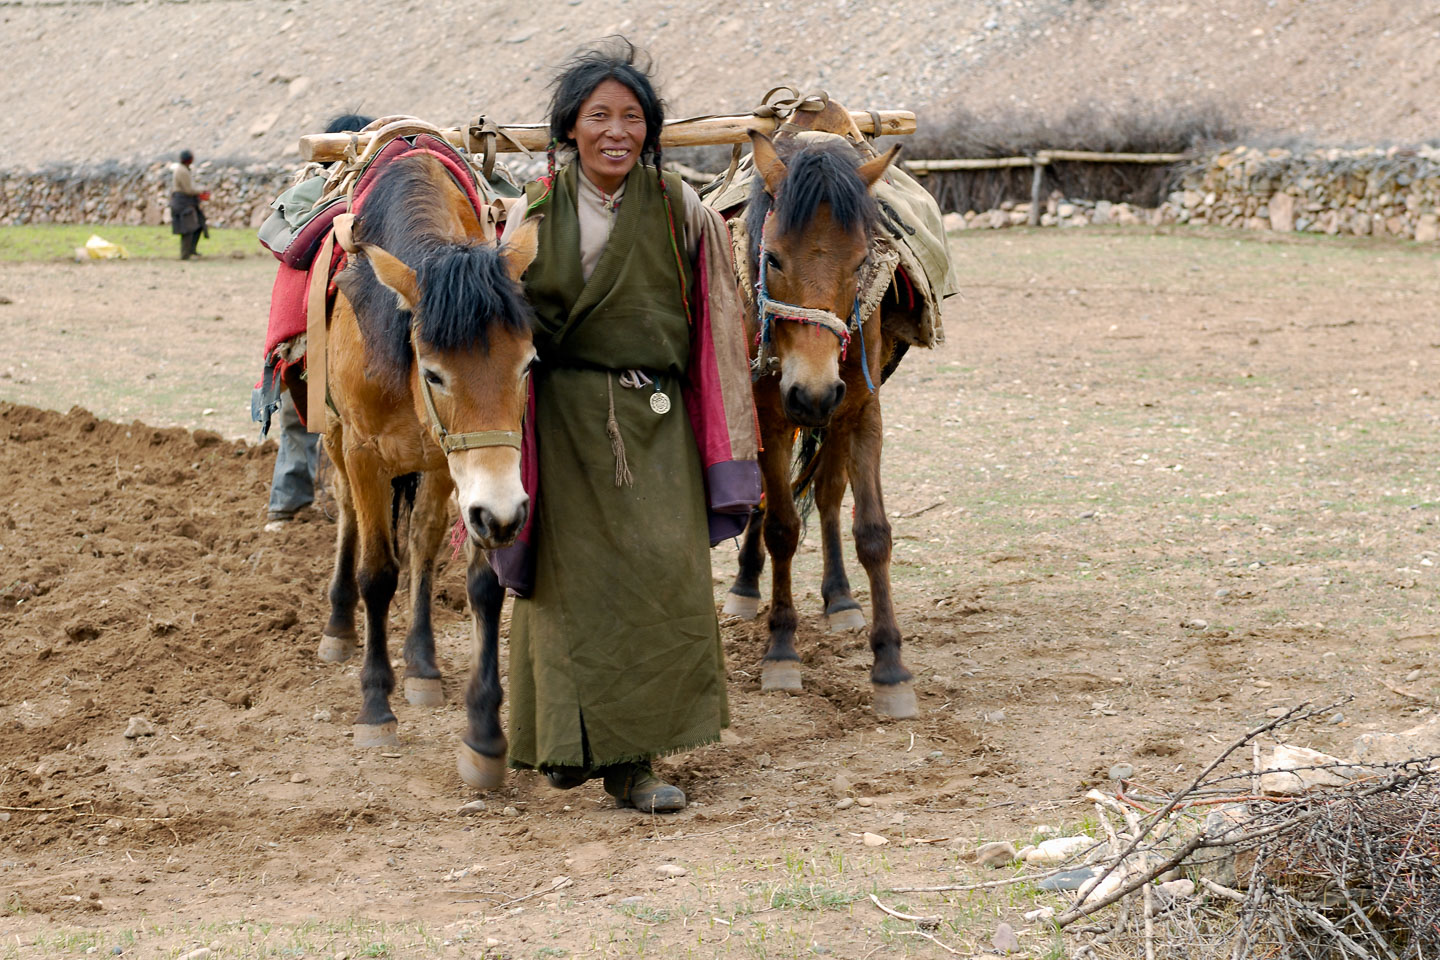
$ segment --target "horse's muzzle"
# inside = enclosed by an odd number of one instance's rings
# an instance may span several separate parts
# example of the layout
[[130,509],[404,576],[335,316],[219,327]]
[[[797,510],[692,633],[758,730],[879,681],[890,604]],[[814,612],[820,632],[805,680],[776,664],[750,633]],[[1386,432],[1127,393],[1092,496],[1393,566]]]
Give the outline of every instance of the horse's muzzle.
[[507,546],[513,542],[524,527],[527,519],[529,506],[527,500],[518,504],[511,517],[504,519],[498,517],[487,507],[480,505],[471,506],[466,513],[466,524],[472,537],[481,548],[488,549],[497,549]]
[[846,391],[844,382],[837,379],[826,387],[818,389],[795,385],[784,391],[783,404],[787,418],[798,426],[816,428],[825,426],[843,399]]

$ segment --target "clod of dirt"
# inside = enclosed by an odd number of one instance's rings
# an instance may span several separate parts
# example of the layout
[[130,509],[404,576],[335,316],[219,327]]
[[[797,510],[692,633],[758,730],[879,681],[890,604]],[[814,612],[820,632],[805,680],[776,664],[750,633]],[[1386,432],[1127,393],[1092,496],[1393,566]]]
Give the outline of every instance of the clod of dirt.
[[845,797],[837,802],[835,808],[838,811],[842,811],[854,806],[856,802],[853,798]]
[[886,845],[890,842],[888,839],[880,835],[868,832],[865,832],[861,838],[865,846],[876,847]]
[[669,863],[656,866],[655,870],[658,875],[664,878],[678,878],[686,876],[689,873],[687,869],[678,865]]
[[153,722],[143,717],[131,716],[123,735],[127,739],[133,739],[152,736],[156,735],[156,728]]
[[67,624],[64,628],[66,635],[73,641],[77,643],[91,641],[100,636],[101,631],[98,625],[86,620],[79,620]]

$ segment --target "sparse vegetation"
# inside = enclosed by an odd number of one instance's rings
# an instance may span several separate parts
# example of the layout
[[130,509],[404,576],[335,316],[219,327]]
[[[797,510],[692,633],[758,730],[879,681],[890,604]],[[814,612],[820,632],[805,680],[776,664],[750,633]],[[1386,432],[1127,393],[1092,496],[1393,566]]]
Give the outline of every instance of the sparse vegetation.
[[[905,138],[905,158],[990,158],[1032,155],[1046,149],[1139,153],[1177,153],[1210,151],[1235,141],[1242,133],[1217,107],[1183,111],[1139,103],[1107,108],[1094,104],[1072,108],[1057,119],[1016,112],[980,116],[958,107],[952,115],[923,115],[916,136]],[[1144,207],[1158,206],[1178,174],[1179,166],[1055,162],[1046,168],[1044,194],[1057,189],[1064,197],[1129,203]],[[1032,189],[1031,168],[932,173],[920,179],[946,211],[992,210],[1007,201],[1029,202]]]
[[[16,263],[73,260],[75,248],[82,247],[93,234],[125,247],[131,259],[175,259],[178,255],[178,239],[167,226],[129,226],[117,224],[34,224],[21,226],[0,226],[0,262]],[[209,239],[201,238],[201,261],[239,256],[272,256],[259,246],[254,230],[211,227]]]

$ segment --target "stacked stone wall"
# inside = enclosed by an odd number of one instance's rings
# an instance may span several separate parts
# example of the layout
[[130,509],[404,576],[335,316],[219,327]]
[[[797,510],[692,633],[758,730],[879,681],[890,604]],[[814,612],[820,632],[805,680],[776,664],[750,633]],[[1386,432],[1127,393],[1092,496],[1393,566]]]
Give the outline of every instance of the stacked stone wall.
[[[169,224],[170,171],[168,162],[141,167],[111,167],[100,170],[57,168],[31,173],[0,170],[0,225],[55,223],[156,225]],[[194,177],[198,187],[212,194],[203,205],[210,225],[219,227],[257,228],[270,212],[269,203],[293,181],[294,166],[259,164],[229,166],[203,163],[195,166]]]
[[[1272,231],[1391,236],[1433,243],[1440,234],[1440,149],[1430,147],[1292,150],[1240,146],[1176,171],[1176,187],[1158,209],[1084,198],[1049,197],[1042,212],[1041,225],[1067,227],[1109,224],[1194,224]],[[169,165],[159,163],[144,167],[100,170],[56,169],[35,173],[0,172],[0,224],[51,223],[168,224]],[[204,206],[211,225],[254,229],[270,214],[269,202],[292,182],[295,168],[278,164],[223,165],[198,164],[196,182],[213,196]],[[947,229],[1000,228],[1027,224],[1029,204],[1005,202],[999,210],[947,214]]]
[[[1050,195],[1041,213],[1042,226],[1075,227],[1108,224],[1179,224],[1212,225],[1242,229],[1406,238],[1420,242],[1435,242],[1440,235],[1440,151],[1433,147],[1293,150],[1239,146],[1175,171],[1175,185],[1159,208],[1142,208],[1123,203]],[[1029,203],[1006,202],[994,210],[946,214],[946,229],[993,229],[1025,225],[1029,219]]]
[[1404,237],[1425,243],[1437,240],[1437,207],[1440,203],[1440,149],[1430,147],[1402,148],[1323,149],[1299,152],[1285,149],[1264,150],[1242,146],[1219,154],[1182,172],[1178,189],[1172,192],[1160,209],[1161,222],[1206,224],[1264,230]]

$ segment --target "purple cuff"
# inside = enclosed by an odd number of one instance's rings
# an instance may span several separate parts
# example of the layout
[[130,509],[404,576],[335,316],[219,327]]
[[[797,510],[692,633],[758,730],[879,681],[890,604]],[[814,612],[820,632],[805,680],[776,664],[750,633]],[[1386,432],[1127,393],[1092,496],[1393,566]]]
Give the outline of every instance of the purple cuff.
[[487,551],[487,558],[501,585],[518,597],[527,598],[533,594],[535,574],[534,553],[533,545],[523,539],[503,548]]
[[748,513],[743,515],[710,511],[708,515],[709,537],[710,546],[713,547],[725,541],[735,539],[743,534],[749,519]]
[[760,503],[762,490],[761,472],[757,462],[749,460],[732,460],[715,463],[706,469],[706,484],[709,506],[711,513],[748,515],[751,508]]

